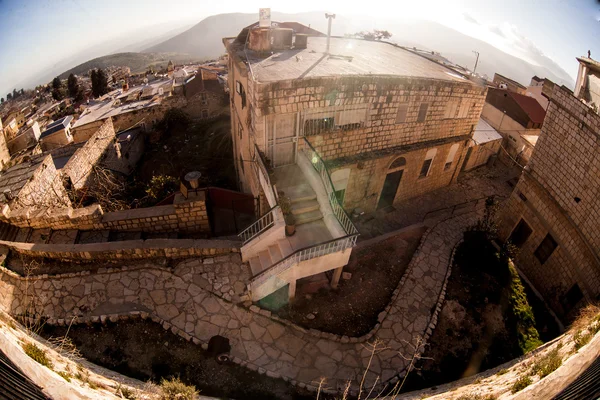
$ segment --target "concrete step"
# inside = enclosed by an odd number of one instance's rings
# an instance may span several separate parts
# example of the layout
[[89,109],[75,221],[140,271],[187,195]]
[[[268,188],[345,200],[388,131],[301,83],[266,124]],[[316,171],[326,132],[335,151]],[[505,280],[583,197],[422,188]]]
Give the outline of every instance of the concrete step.
[[293,204],[309,200],[313,200],[316,199],[316,195],[312,187],[308,184],[302,184],[297,186],[289,187],[284,189],[280,189],[284,192],[284,195],[290,198],[292,204]]
[[282,239],[277,242],[278,245],[280,249],[281,253],[284,258],[291,254],[292,254],[293,250],[290,244],[288,239]]
[[297,226],[300,225],[319,220],[323,218],[323,216],[320,210],[317,210],[309,212],[298,215],[295,216]]
[[260,261],[261,266],[261,270],[264,270],[268,268],[273,265],[273,262],[270,256],[269,251],[270,250],[264,250],[258,254]]
[[269,246],[268,251],[269,249],[269,254],[273,264],[275,264],[280,261],[283,257],[282,253],[277,243],[273,245]]
[[318,202],[315,198],[311,200],[307,200],[299,202],[293,203],[291,208],[292,214],[297,215],[317,210],[319,210],[320,207]]
[[259,257],[257,256],[255,257],[250,258],[249,262],[251,269],[253,277],[262,271],[261,267],[262,268]]

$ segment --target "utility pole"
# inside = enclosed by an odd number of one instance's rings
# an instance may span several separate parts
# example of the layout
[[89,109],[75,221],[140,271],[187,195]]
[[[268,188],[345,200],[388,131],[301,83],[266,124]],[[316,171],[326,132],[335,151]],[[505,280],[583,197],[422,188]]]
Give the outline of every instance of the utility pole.
[[479,52],[475,51],[472,52],[475,53],[477,55],[475,65],[473,70],[473,74],[475,74],[478,62],[479,56]]
[[326,54],[329,54],[330,45],[331,29],[332,23],[332,19],[335,19],[336,15],[334,14],[330,14],[326,13],[324,17],[328,19],[328,26],[327,41]]

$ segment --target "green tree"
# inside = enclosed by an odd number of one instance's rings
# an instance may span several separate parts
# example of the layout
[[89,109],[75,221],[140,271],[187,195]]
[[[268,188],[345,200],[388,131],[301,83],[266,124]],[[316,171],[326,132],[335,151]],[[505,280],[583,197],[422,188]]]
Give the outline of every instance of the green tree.
[[108,79],[106,73],[101,69],[97,70],[92,70],[91,74],[92,88],[92,92],[95,97],[99,97],[109,92],[108,85]]
[[67,82],[67,86],[70,97],[75,98],[78,96],[80,90],[78,81],[76,77],[71,73],[68,78]]
[[62,83],[59,77],[55,77],[52,82],[52,96],[55,100],[59,101],[60,100],[64,97]]
[[13,94],[9,93],[7,95],[7,101],[13,100],[12,99],[12,95]]
[[4,102],[4,98],[0,98],[0,103],[3,103]]
[[17,99],[15,98],[19,97],[19,94],[17,90],[15,89],[13,89],[13,94],[12,92],[13,99]]

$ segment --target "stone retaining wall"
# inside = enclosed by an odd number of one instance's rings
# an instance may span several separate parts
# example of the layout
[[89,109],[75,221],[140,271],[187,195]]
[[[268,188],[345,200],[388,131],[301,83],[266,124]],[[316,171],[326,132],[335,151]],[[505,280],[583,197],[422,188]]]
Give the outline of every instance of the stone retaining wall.
[[225,240],[179,239],[150,239],[146,240],[138,240],[85,244],[42,244],[0,241],[0,245],[6,246],[16,253],[34,257],[42,257],[67,261],[112,260],[147,259],[156,257],[171,258],[180,258],[193,256],[198,257],[214,256],[232,253],[239,253],[239,243]]

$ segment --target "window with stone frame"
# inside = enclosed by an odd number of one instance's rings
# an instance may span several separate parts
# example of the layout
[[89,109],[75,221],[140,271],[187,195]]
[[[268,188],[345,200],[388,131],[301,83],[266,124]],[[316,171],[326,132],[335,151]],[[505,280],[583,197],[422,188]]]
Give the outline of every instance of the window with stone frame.
[[417,120],[417,122],[424,122],[427,116],[428,109],[429,105],[430,104],[425,102],[420,104]]
[[458,118],[466,118],[468,117],[468,113],[470,109],[470,100],[468,99],[462,99],[459,109],[458,114]]
[[448,119],[455,118],[459,103],[459,99],[451,99],[446,105],[444,116],[444,118]]
[[515,246],[521,248],[526,242],[529,238],[532,233],[531,227],[526,223],[524,219],[521,219],[511,234],[508,240]]
[[419,178],[424,178],[428,176],[431,170],[432,163],[435,156],[437,152],[437,149],[430,149],[426,154],[425,159],[422,165],[421,172],[420,170]]
[[401,103],[398,107],[395,124],[398,124],[406,122],[407,115],[408,109],[408,103]]
[[455,158],[459,145],[460,144],[456,143],[451,146],[444,167],[444,171],[449,170],[451,167]]
[[534,254],[540,263],[544,264],[552,254],[558,245],[551,235],[548,233],[535,251]]

